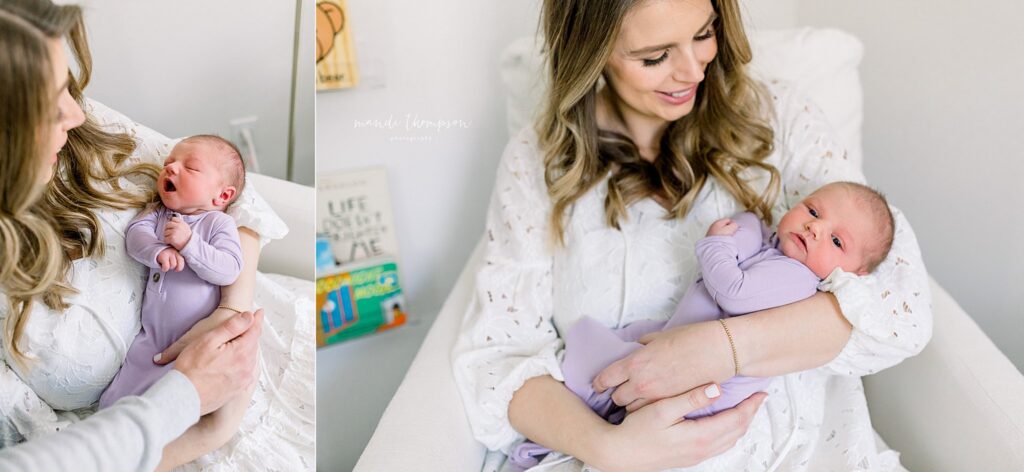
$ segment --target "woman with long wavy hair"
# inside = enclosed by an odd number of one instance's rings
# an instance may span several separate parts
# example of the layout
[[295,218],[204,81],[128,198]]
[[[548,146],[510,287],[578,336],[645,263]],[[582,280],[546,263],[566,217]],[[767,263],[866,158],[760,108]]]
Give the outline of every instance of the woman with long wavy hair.
[[[576,461],[575,470],[587,463],[604,471],[657,470],[698,465],[709,470],[900,470],[898,454],[875,442],[859,377],[891,366],[920,351],[930,338],[931,326],[927,276],[913,232],[897,210],[893,251],[870,277],[836,271],[821,283],[819,294],[797,303],[728,320],[728,331],[719,321],[688,325],[643,337],[644,347],[602,371],[593,382],[596,391],[617,387],[611,398],[630,413],[620,425],[608,424],[561,384],[560,337],[584,314],[614,328],[645,319],[668,319],[685,289],[699,276],[693,247],[712,222],[746,209],[770,224],[816,188],[837,180],[864,182],[862,172],[850,165],[819,110],[786,84],[757,82],[746,70],[752,56],[736,0],[545,0],[540,25],[545,43],[548,94],[535,126],[512,139],[502,157],[487,220],[486,263],[478,272],[476,294],[453,352],[453,371],[476,438],[491,450],[509,453],[525,438],[554,450],[542,463]],[[711,404],[719,383],[735,375],[776,377],[768,391],[707,419],[680,421],[685,414]]]
[[[0,371],[0,448],[57,431],[90,414],[96,400],[116,373],[128,347],[140,327],[139,310],[145,286],[145,270],[125,252],[123,236],[127,222],[152,199],[154,179],[172,141],[83,96],[92,65],[80,7],[54,4],[47,0],[0,0],[0,12],[33,28],[51,46],[52,54],[7,58],[44,68],[51,64],[50,56],[62,58],[65,39],[78,66],[78,74],[69,74],[65,60],[61,84],[36,83],[14,76],[15,67],[0,70],[5,105],[0,114],[0,167],[0,316],[3,326]],[[278,433],[313,429],[308,420],[291,414],[295,407],[312,406],[312,341],[296,344],[303,352],[264,348],[262,358],[275,375],[266,374],[231,402],[209,414],[164,449],[160,470],[189,462],[237,438],[234,447],[210,457],[230,467],[262,466],[283,468],[305,456],[312,459],[312,447],[275,439]],[[282,290],[257,281],[256,268],[262,238],[280,238],[288,230],[261,198],[247,189],[228,212],[238,221],[245,267],[237,282],[222,289],[221,306],[161,355],[160,363],[172,362],[184,347],[240,311],[248,311],[260,295],[268,317],[295,322],[294,301],[281,295]],[[35,166],[41,124],[63,127],[58,134],[66,143],[43,143],[46,165]],[[37,87],[48,86],[60,91],[60,113],[29,100]],[[290,405],[272,401],[272,395],[293,395],[303,390],[308,398],[289,398]],[[287,376],[292,382],[286,394],[273,384]],[[240,427],[249,434],[235,436]]]

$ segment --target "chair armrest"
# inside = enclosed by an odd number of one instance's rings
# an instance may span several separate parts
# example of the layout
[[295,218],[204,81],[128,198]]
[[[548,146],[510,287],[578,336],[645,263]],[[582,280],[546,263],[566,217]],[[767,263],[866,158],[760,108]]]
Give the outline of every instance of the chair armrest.
[[1024,377],[980,329],[977,325],[936,282],[932,280],[934,327],[932,340],[921,354],[885,371],[863,378],[873,425],[889,446],[901,453],[903,465],[911,470],[948,471],[973,470],[1024,470]]
[[472,296],[475,275],[483,254],[483,240],[478,244],[427,335],[410,368],[387,408],[354,470],[368,472],[421,470],[455,472],[465,471],[480,472],[486,448],[474,439],[452,373],[450,354]]
[[313,280],[315,276],[315,258],[312,244],[315,238],[315,225],[313,208],[315,208],[315,188],[259,174],[250,173],[246,176],[268,203],[288,227],[289,231],[285,238],[269,242],[261,253],[258,269],[263,272],[287,275],[306,280]]

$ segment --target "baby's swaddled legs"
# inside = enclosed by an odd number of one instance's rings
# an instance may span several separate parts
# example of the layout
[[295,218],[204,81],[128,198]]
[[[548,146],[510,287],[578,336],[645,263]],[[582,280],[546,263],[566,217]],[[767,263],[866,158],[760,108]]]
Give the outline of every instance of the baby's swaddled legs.
[[564,335],[565,347],[562,368],[566,387],[582,399],[596,413],[614,424],[621,423],[625,415],[625,409],[614,404],[611,397],[615,389],[609,389],[599,394],[593,391],[592,381],[602,370],[616,361],[625,357],[644,345],[635,341],[645,334],[656,331],[665,323],[647,320],[631,324],[623,329],[613,330],[606,327],[589,317],[584,316]]
[[[593,380],[600,372],[613,363],[627,356],[644,345],[636,341],[646,334],[665,329],[667,322],[648,320],[638,321],[619,329],[611,329],[584,315],[564,336],[565,346],[562,368],[565,385],[588,405],[593,411],[613,424],[622,423],[627,411],[613,402],[612,398],[615,388],[611,388],[599,394],[594,391],[592,385]],[[755,378],[738,376],[721,383],[722,394],[711,406],[686,415],[687,420],[711,415],[722,410],[733,407],[754,393],[764,390],[770,382],[771,378]],[[513,449],[509,457],[510,462],[521,469],[533,467],[551,450],[530,441],[526,441]],[[680,317],[673,317],[674,325],[679,325]]]

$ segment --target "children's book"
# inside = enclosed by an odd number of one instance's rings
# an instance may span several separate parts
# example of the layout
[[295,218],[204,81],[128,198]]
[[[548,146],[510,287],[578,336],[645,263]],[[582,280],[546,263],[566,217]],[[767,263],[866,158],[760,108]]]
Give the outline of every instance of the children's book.
[[[382,167],[373,167],[367,169],[326,174],[317,176],[317,238],[323,238],[330,247],[336,265],[342,265],[363,259],[387,255],[398,259],[398,246],[388,187],[386,169]],[[324,265],[318,262],[318,267]]]
[[321,175],[317,177],[316,300],[317,345],[322,346],[402,325],[407,318],[398,273],[398,247],[387,182],[387,175],[383,166],[368,169]]
[[316,279],[317,347],[323,346],[370,333],[386,330],[403,324],[406,320],[405,305],[398,277],[397,265],[392,258],[385,256],[364,260],[326,271]]

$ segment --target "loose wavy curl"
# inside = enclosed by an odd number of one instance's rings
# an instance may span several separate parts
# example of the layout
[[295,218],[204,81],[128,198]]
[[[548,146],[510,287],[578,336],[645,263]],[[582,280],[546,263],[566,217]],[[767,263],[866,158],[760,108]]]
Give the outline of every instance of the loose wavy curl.
[[[736,0],[711,0],[717,16],[714,28],[719,52],[706,68],[705,79],[698,88],[693,111],[668,126],[661,139],[660,153],[653,162],[642,159],[634,141],[620,133],[599,129],[596,116],[600,78],[611,55],[618,31],[628,12],[645,0],[544,0],[540,24],[545,40],[549,90],[536,129],[544,155],[545,179],[553,206],[551,218],[552,237],[558,245],[564,244],[564,220],[567,209],[611,170],[605,207],[606,224],[618,230],[630,204],[648,197],[658,197],[671,205],[667,219],[685,217],[710,176],[715,178],[744,208],[757,214],[765,223],[772,223],[771,208],[779,193],[779,171],[764,161],[772,153],[774,133],[768,122],[771,105],[763,85],[751,78],[745,69],[752,57]],[[760,192],[749,183],[751,169],[762,169],[770,178],[768,185]]]
[[[42,113],[51,121],[56,105],[50,95],[56,84],[42,92],[45,101],[21,108],[8,106],[8,96],[34,96],[40,81],[37,75],[33,84],[3,68],[0,73],[5,106],[0,123],[5,132],[0,148],[0,159],[4,170],[0,180],[0,246],[3,256],[0,260],[0,281],[8,299],[3,329],[3,341],[7,354],[23,367],[27,358],[18,346],[30,316],[33,300],[40,298],[49,309],[64,311],[69,307],[65,298],[76,293],[69,280],[72,260],[82,257],[103,257],[105,235],[94,210],[105,208],[122,209],[142,208],[152,197],[152,191],[134,192],[123,189],[119,182],[122,177],[140,177],[154,181],[161,168],[152,164],[126,162],[135,148],[135,141],[128,134],[106,131],[88,115],[82,125],[69,131],[67,144],[60,152],[54,175],[43,188],[31,171],[43,153],[39,133],[49,122],[41,122],[36,114]],[[49,56],[45,40],[66,38],[80,73],[69,75],[69,92],[81,107],[85,104],[83,92],[90,79],[92,65],[81,10],[77,5],[54,5],[50,0],[1,0],[0,10],[5,20],[30,34],[43,50],[42,56],[32,53],[33,67],[45,67],[44,84],[52,82]],[[38,142],[30,146],[23,143],[32,136]],[[4,42],[10,30],[4,27]]]

